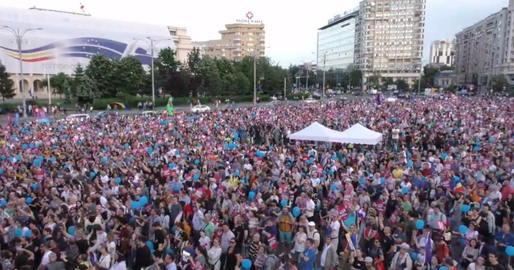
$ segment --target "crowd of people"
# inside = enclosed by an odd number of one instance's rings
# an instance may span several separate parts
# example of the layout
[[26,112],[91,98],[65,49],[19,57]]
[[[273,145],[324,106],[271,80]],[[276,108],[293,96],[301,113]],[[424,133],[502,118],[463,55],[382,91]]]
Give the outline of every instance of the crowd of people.
[[[378,104],[372,100],[330,101],[220,110],[201,114],[177,113],[170,117],[167,113],[150,116],[137,115],[53,121],[49,124],[26,123],[1,128],[0,136],[0,266],[5,270],[113,269],[188,270],[289,270],[340,269],[363,270],[463,270],[510,269],[510,256],[514,255],[514,236],[511,231],[514,206],[514,102],[510,99],[494,98],[471,99],[454,97],[445,100],[433,99],[400,100]],[[383,134],[383,141],[375,146],[289,140],[289,135],[306,127],[316,121],[329,128],[342,131],[357,123]]]

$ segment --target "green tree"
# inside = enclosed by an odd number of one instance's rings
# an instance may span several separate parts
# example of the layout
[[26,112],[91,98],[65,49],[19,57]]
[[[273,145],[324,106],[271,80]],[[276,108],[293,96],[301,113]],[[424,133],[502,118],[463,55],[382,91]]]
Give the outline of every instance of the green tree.
[[379,89],[380,87],[380,76],[376,75],[373,75],[368,78],[368,85],[373,89]]
[[408,83],[403,79],[397,79],[396,81],[397,89],[403,91],[407,91],[409,86],[408,87]]
[[201,96],[214,97],[219,96],[221,92],[221,89],[223,86],[217,66],[215,61],[213,58],[206,56],[201,60],[201,64],[199,68],[198,72],[202,79],[201,85],[199,86],[198,91]]
[[[155,74],[154,78],[155,88],[158,89],[166,85],[170,85],[168,81],[173,78],[175,80],[178,71],[183,64],[177,60],[176,52],[169,47],[161,50],[159,53],[158,57],[155,61]],[[152,69],[150,67],[149,74],[149,82],[147,79],[144,89],[141,94],[145,94],[150,95],[152,87],[151,80]],[[165,91],[168,89],[164,89],[164,91],[168,93],[172,91]]]
[[146,77],[146,73],[138,59],[132,56],[128,56],[123,58],[117,63],[116,74],[116,82],[117,94],[123,93],[128,96],[135,96],[140,93],[141,93],[145,83]]
[[14,82],[10,79],[10,75],[7,73],[6,68],[5,66],[0,64],[0,97],[1,95],[3,101],[5,102],[5,99],[12,99],[15,95]]
[[76,92],[77,90],[77,95],[83,96],[87,96],[91,98],[96,98],[101,96],[101,92],[98,89],[97,83],[86,75],[81,76],[76,78],[77,87]]
[[203,79],[201,74],[200,73],[201,66],[202,64],[202,60],[200,56],[200,53],[198,48],[194,47],[192,51],[188,53],[187,66],[187,70],[190,74],[188,86],[189,86],[190,94],[193,98],[198,96],[198,89],[202,83]]
[[72,80],[72,90],[71,88],[72,94],[73,96],[77,96],[79,84],[80,83],[82,82],[82,77],[85,76],[85,71],[84,69],[80,63],[78,63],[74,70],[74,76]]
[[[56,75],[51,77],[50,78],[50,83],[53,95],[54,94],[59,94],[61,99],[63,94],[64,95],[69,97],[71,94],[71,88],[70,90],[72,80],[73,80],[70,76],[64,73],[61,72]],[[48,83],[47,79],[43,79],[39,84],[40,87],[47,87]]]
[[393,85],[395,84],[392,78],[390,77],[385,78],[382,82],[382,83],[384,90],[387,90],[389,85]]
[[497,75],[491,78],[491,86],[494,92],[500,92],[506,90],[510,90],[510,85],[508,81],[505,77],[504,75]]
[[248,95],[252,93],[251,83],[249,79],[241,72],[239,71],[234,75],[235,77],[234,81],[238,92],[239,93],[242,95]]
[[362,71],[361,71],[358,69],[353,69],[350,74],[350,82],[349,82],[352,87],[360,87],[362,82]]
[[424,89],[427,88],[426,80],[423,78],[421,79],[421,83],[419,86],[419,79],[416,79],[414,82],[413,86],[413,90],[414,92],[418,92],[418,87],[419,89],[419,91],[424,92]]
[[85,75],[87,75],[91,80],[95,81],[99,91],[102,98],[116,97],[117,93],[116,80],[118,78],[115,78],[117,62],[111,60],[103,55],[94,55],[91,59],[85,71]]

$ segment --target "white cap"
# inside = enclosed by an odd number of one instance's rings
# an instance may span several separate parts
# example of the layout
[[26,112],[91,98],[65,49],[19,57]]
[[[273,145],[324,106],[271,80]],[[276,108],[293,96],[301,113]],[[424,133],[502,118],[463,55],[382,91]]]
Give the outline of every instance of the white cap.
[[315,222],[311,221],[308,223],[308,226],[312,226],[312,227],[316,226]]

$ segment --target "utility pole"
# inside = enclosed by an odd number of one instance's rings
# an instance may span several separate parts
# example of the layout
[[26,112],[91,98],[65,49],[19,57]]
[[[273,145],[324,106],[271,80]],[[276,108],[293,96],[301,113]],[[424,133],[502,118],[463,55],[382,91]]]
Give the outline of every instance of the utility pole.
[[254,83],[254,92],[253,103],[256,104],[257,104],[257,94],[256,77],[256,56],[254,56],[253,67]]
[[48,72],[47,75],[47,87],[48,93],[49,105],[49,109],[51,106],[51,87],[50,76]]
[[323,64],[323,100],[325,97],[325,87],[326,89],[325,82],[325,78],[326,62],[326,52],[324,53]]
[[306,66],[306,89],[308,92],[308,85],[309,73],[309,69],[307,65]]
[[167,40],[172,40],[171,38],[156,40],[149,37],[146,37],[147,40],[143,39],[138,39],[134,38],[134,40],[140,41],[144,41],[146,43],[150,46],[151,56],[151,71],[152,91],[152,100],[153,108],[155,108],[155,81],[154,74],[155,76],[154,63],[154,57],[155,47],[159,42]]
[[15,29],[8,26],[3,26],[0,30],[5,30],[10,32],[14,36],[18,49],[18,55],[20,74],[19,76],[21,83],[19,86],[20,88],[20,93],[22,93],[23,103],[23,117],[26,118],[27,116],[26,102],[26,98],[24,90],[25,83],[23,71],[22,45],[24,35],[29,32],[32,31],[42,30],[42,28],[26,29],[25,30]]
[[288,78],[284,77],[284,101],[286,98],[286,87],[287,79]]

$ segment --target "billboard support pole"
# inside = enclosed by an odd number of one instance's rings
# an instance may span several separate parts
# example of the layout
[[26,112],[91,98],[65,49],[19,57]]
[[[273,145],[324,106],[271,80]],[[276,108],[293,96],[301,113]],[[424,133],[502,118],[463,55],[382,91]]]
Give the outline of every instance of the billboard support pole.
[[49,106],[49,110],[50,108],[52,103],[51,102],[51,82],[49,73],[47,73],[47,88],[48,92]]
[[21,85],[19,84],[21,94],[22,92],[23,104],[23,117],[26,118],[27,116],[26,103],[26,99],[24,91],[24,81],[22,51],[22,44],[24,35],[28,32],[33,31],[42,30],[42,28],[27,29],[20,31],[20,29],[15,29],[8,26],[3,26],[0,30],[5,30],[10,32],[14,37],[17,44],[20,69],[20,75]]

